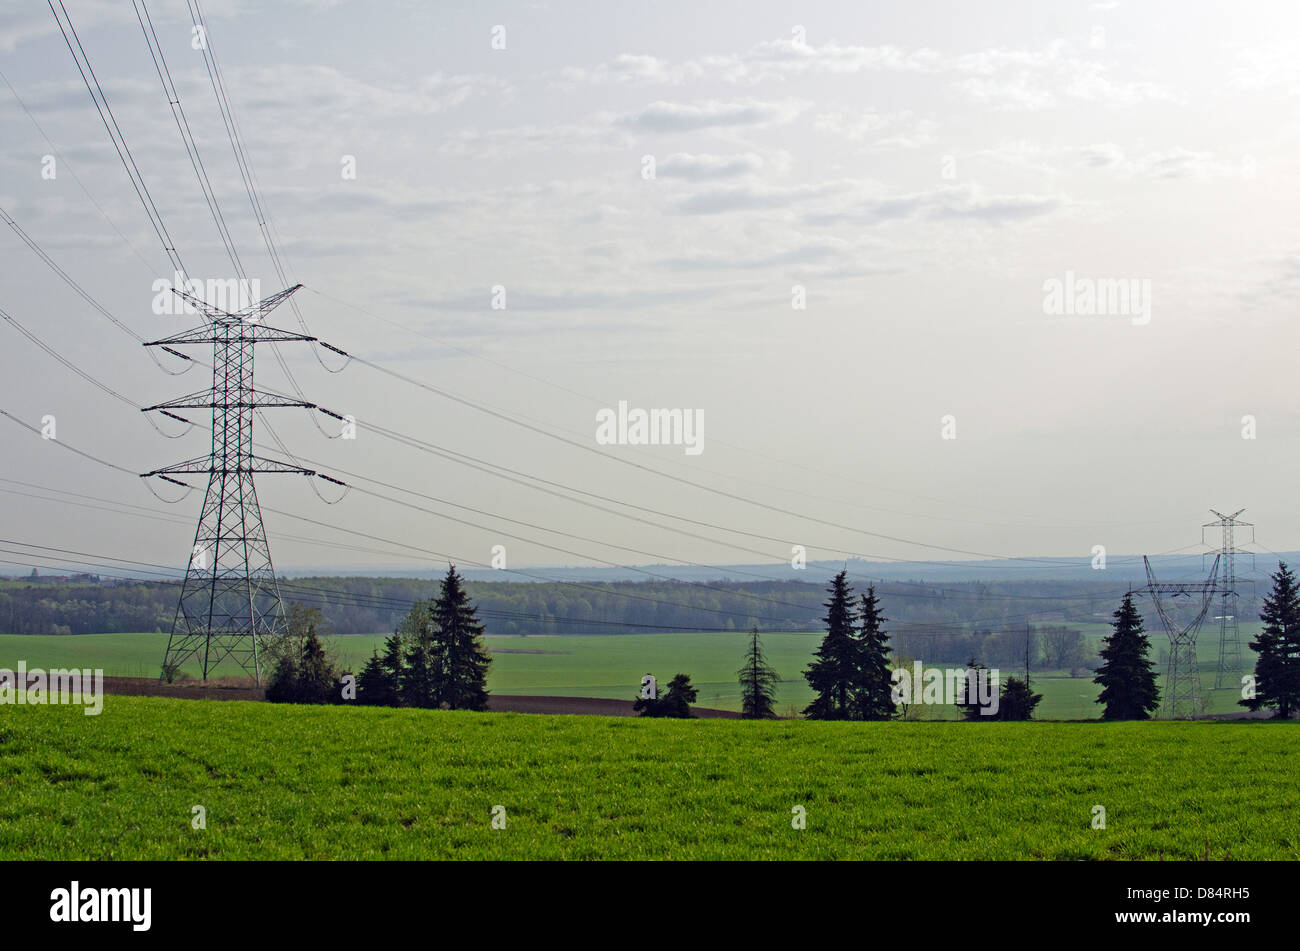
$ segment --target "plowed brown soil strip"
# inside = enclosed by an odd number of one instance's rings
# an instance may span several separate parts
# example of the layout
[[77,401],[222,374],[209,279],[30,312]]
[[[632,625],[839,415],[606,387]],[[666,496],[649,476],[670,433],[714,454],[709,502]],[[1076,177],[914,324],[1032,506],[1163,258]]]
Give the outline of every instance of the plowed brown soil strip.
[[115,677],[105,676],[104,681],[104,692],[111,695],[125,695],[171,697],[200,699],[264,700],[264,688],[258,687],[250,680],[214,680],[205,684],[200,681],[186,681],[168,684],[153,678],[125,677]]

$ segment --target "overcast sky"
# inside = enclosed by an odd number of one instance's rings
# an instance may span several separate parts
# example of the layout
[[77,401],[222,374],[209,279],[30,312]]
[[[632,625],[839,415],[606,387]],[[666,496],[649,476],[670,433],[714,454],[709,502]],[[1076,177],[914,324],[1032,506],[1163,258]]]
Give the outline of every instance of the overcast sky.
[[[1300,8],[1291,3],[575,3],[207,2],[202,6],[215,53],[309,331],[336,346],[537,428],[528,429],[356,364],[332,376],[302,344],[281,351],[308,398],[361,421],[356,439],[326,439],[299,409],[269,414],[286,447],[315,466],[423,492],[438,503],[343,475],[339,477],[475,524],[462,524],[357,493],[327,507],[299,476],[262,476],[257,485],[279,565],[438,564],[394,541],[482,564],[503,544],[509,565],[788,561],[794,543],[818,558],[953,559],[959,551],[1028,556],[1195,550],[1210,508],[1246,511],[1270,549],[1299,548],[1296,296],[1299,285]],[[98,301],[147,339],[181,331],[196,318],[153,315],[154,281],[172,273],[45,3],[0,4],[0,68],[51,142],[0,83],[0,205]],[[4,478],[107,499],[100,509],[59,504],[50,493],[0,481],[4,538],[183,566],[203,493],[167,507],[133,477],[96,466],[1,419]],[[65,0],[68,12],[191,278],[233,276],[130,4]],[[206,453],[206,431],[164,440],[140,414],[77,378],[11,328],[0,325],[0,407],[35,425],[52,414],[59,440],[139,473]],[[0,306],[77,364],[142,406],[204,388],[203,370],[167,377],[136,342],[80,300],[6,228],[0,228]],[[182,1],[151,0],[150,16],[241,260],[267,294],[278,288]],[[598,445],[597,412],[619,406],[703,411],[703,447]],[[1149,310],[1117,314],[1045,314],[1046,287],[1121,278],[1150,289]],[[598,511],[381,438],[367,421],[483,461],[606,496]],[[268,348],[258,348],[258,383],[284,393],[290,385]],[[620,458],[786,511],[757,507],[620,463]],[[750,533],[672,522],[700,538],[666,530],[651,509]],[[270,322],[299,329],[287,305]]]

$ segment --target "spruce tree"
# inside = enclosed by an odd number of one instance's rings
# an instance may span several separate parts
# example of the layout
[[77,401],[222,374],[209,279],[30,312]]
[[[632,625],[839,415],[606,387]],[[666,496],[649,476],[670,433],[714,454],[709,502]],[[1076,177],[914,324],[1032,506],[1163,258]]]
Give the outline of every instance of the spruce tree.
[[396,706],[400,704],[400,684],[405,662],[406,651],[400,634],[394,633],[385,640],[383,655],[375,652],[365,666],[358,678],[358,702],[365,705]]
[[808,719],[831,720],[851,719],[853,713],[852,700],[857,671],[858,643],[853,630],[856,618],[853,608],[852,589],[847,580],[847,571],[842,571],[836,575],[828,589],[831,599],[823,604],[828,610],[827,616],[822,619],[827,626],[827,632],[815,654],[815,659],[803,674],[816,694],[815,700],[802,711]]
[[297,673],[297,703],[326,704],[338,702],[341,698],[339,687],[340,673],[329,657],[314,628],[308,634],[303,646]]
[[1238,703],[1254,711],[1264,708],[1276,708],[1278,718],[1287,719],[1300,709],[1300,593],[1295,575],[1284,562],[1279,562],[1279,570],[1271,575],[1273,586],[1270,594],[1266,596],[1260,618],[1265,623],[1258,638],[1249,642],[1250,648],[1258,653],[1255,670],[1255,695]]
[[362,705],[389,706],[395,705],[395,691],[386,690],[386,675],[383,670],[381,657],[376,650],[363,667],[357,679],[357,702]]
[[385,640],[384,651],[380,658],[380,668],[382,672],[385,694],[389,699],[390,705],[401,705],[403,701],[401,693],[402,680],[405,668],[407,654],[405,641],[401,633],[396,632]]
[[[992,674],[986,665],[972,657],[967,662],[967,675],[959,686],[958,707],[962,712],[962,718],[967,721],[975,721],[996,719],[996,713],[984,714],[986,707],[980,703],[980,693],[982,685],[990,685],[984,688],[991,692]],[[999,710],[1001,705],[999,695]]]
[[998,710],[991,718],[1003,721],[1019,721],[1032,719],[1033,711],[1041,700],[1043,695],[1033,693],[1027,680],[1011,675],[1002,685]]
[[455,569],[452,565],[442,583],[441,591],[431,610],[437,651],[438,673],[436,678],[438,702],[451,709],[485,710],[487,706],[486,671],[492,659],[482,641],[483,627]]
[[888,635],[881,626],[887,619],[880,613],[879,602],[874,593],[874,587],[869,587],[868,592],[861,596],[860,625],[854,681],[853,704],[856,719],[877,720],[889,719],[897,715],[898,711],[892,696],[893,685],[889,660]]
[[441,701],[441,645],[435,638],[435,624],[433,619],[432,602],[416,602],[404,623],[402,643],[404,649],[399,684],[400,695],[405,705],[425,708],[437,708]]
[[779,674],[768,664],[759,639],[757,627],[751,630],[751,638],[744,665],[738,672],[742,695],[742,719],[768,719],[775,718],[776,685],[779,681]]
[[297,665],[295,659],[287,654],[279,658],[273,671],[267,682],[264,695],[266,700],[273,703],[297,703]]
[[633,709],[639,716],[648,717],[659,717],[664,715],[662,711],[662,697],[656,685],[656,694],[652,697],[644,696],[639,692],[633,703]]
[[1135,607],[1130,592],[1124,598],[1119,608],[1113,613],[1112,634],[1106,637],[1100,653],[1103,662],[1092,681],[1103,688],[1095,701],[1104,705],[1102,720],[1146,720],[1158,708],[1159,690],[1153,663],[1148,657],[1150,645],[1140,614]]
[[674,677],[665,690],[657,691],[656,698],[643,698],[638,696],[632,708],[641,716],[655,718],[693,718],[689,705],[697,700],[698,690],[691,685],[689,675],[679,673]]
[[321,621],[321,612],[316,608],[307,609],[295,604],[290,606],[286,634],[271,641],[267,656],[275,659],[275,666],[266,688],[266,700],[273,702],[324,704],[341,702],[340,681],[342,674],[332,653],[319,638],[317,629]]

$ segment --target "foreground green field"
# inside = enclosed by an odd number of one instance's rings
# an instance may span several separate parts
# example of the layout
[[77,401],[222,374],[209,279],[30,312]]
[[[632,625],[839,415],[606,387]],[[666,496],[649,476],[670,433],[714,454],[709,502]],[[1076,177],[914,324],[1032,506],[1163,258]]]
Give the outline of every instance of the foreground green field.
[[[1300,739],[1300,723],[1003,724],[692,721],[286,706],[110,696],[98,718],[73,707],[0,707],[0,858],[77,859],[218,858],[908,859],[1300,859],[1299,792],[1288,764]],[[195,805],[206,810],[206,829],[191,828]],[[1097,805],[1106,809],[1106,829],[1091,827]],[[806,829],[792,828],[795,806],[804,808]],[[504,808],[505,829],[491,828],[496,806]]]
[[[642,674],[650,671],[665,681],[680,671],[690,674],[699,691],[698,705],[729,710],[741,708],[735,673],[743,660],[744,634],[688,633],[602,636],[489,637],[487,642],[495,654],[488,681],[490,691],[508,695],[576,696],[627,699],[636,696]],[[167,642],[166,634],[116,634],[108,635],[48,636],[0,635],[0,666],[14,667],[20,659],[35,667],[100,667],[110,676],[156,677]],[[778,688],[777,712],[785,716],[795,716],[813,697],[802,674],[820,641],[821,634],[765,634],[762,640],[770,661],[784,679]],[[1041,719],[1089,719],[1099,717],[1098,689],[1089,678],[1071,678],[1059,675],[1033,675],[1034,689],[1045,697],[1035,714]],[[1212,691],[1217,642],[1206,641],[1201,650],[1203,681],[1212,713],[1240,712],[1238,690]],[[358,672],[372,651],[382,646],[382,636],[329,637],[343,662]],[[951,707],[924,710],[926,717],[945,718],[957,716]],[[191,663],[186,672],[198,674],[198,667]]]

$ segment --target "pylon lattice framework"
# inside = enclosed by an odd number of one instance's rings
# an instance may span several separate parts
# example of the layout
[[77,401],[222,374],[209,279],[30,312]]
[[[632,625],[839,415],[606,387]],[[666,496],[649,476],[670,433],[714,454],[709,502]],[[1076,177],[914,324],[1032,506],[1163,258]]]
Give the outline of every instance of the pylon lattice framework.
[[264,317],[303,285],[294,285],[234,313],[223,312],[181,291],[173,291],[207,318],[208,324],[144,345],[169,347],[204,344],[213,345],[213,383],[211,389],[143,409],[174,416],[177,409],[212,409],[211,454],[142,474],[189,486],[175,476],[208,474],[209,480],[163,665],[163,676],[193,657],[200,657],[204,680],[227,656],[261,682],[260,638],[285,632],[285,617],[254,485],[254,473],[290,473],[315,476],[315,471],[253,454],[253,411],[281,407],[319,408],[315,404],[271,394],[254,389],[254,348],[258,343],[315,342],[317,338],[264,326]]
[[1219,656],[1215,682],[1216,689],[1231,685],[1230,681],[1238,680],[1243,670],[1238,619],[1239,598],[1235,570],[1235,555],[1252,553],[1235,547],[1234,537],[1236,528],[1251,528],[1251,543],[1254,542],[1254,524],[1239,521],[1236,517],[1245,511],[1241,509],[1228,516],[1214,510],[1210,510],[1219,520],[1203,525],[1202,540],[1204,544],[1204,529],[1214,527],[1221,528],[1222,538],[1219,554],[1220,582],[1218,587],[1220,599],[1220,627]]
[[[1170,640],[1170,652],[1164,687],[1162,713],[1166,718],[1197,717],[1203,710],[1199,669],[1196,650],[1196,638],[1216,591],[1220,556],[1216,556],[1208,578],[1202,582],[1157,582],[1147,557],[1143,558],[1147,579],[1147,591]],[[1162,599],[1162,595],[1177,597],[1190,596],[1199,595],[1201,602],[1199,610],[1189,623],[1184,625],[1172,616]]]

